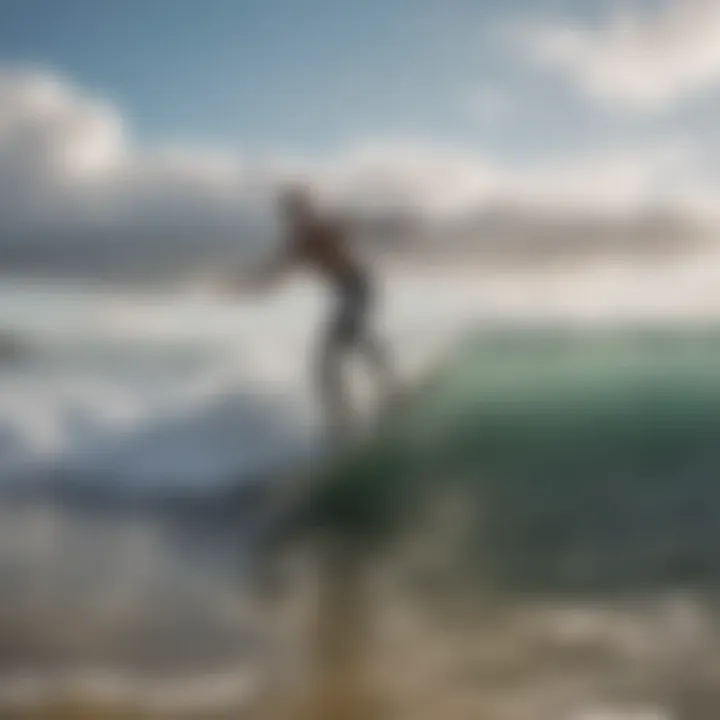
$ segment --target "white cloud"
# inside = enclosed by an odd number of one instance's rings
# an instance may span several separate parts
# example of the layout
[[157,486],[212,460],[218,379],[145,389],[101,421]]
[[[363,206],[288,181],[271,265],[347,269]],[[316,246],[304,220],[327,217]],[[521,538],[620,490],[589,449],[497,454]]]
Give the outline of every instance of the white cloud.
[[[285,157],[252,161],[232,153],[203,148],[173,147],[147,150],[134,145],[119,111],[57,77],[43,73],[0,71],[0,260],[5,267],[22,264],[49,269],[157,269],[241,250],[267,240],[269,229],[266,203],[281,180],[298,175],[307,179],[328,202],[362,211],[406,211],[423,220],[440,222],[480,214],[485,208],[512,207],[523,213],[553,214],[567,217],[632,214],[656,203],[661,196],[681,198],[695,212],[706,211],[720,194],[711,183],[703,183],[693,176],[693,153],[679,143],[609,150],[529,165],[509,165],[479,152],[406,140],[358,144],[328,160]],[[670,185],[658,186],[658,178],[670,178]]]
[[558,22],[553,24],[530,24],[523,27],[518,35],[523,51],[529,54],[536,62],[565,76],[591,97],[608,105],[641,112],[659,112],[668,110],[681,101],[703,92],[720,87],[720,0],[668,0],[650,14],[644,14],[638,9],[623,9],[601,27]]
[[513,189],[529,204],[574,214],[585,213],[630,214],[674,197],[692,172],[695,155],[691,147],[681,142],[667,142],[656,144],[600,150],[583,153],[551,164],[517,171]]
[[164,252],[172,258],[172,250],[187,251],[190,245],[227,243],[250,219],[256,182],[245,163],[231,154],[184,148],[164,148],[143,152],[132,144],[118,110],[77,88],[61,78],[48,73],[7,70],[0,73],[0,253],[14,257],[32,257],[40,263],[46,253],[50,262],[61,262],[64,257],[97,261],[137,257],[139,261]]
[[653,144],[642,147],[619,147],[583,153],[528,165],[501,163],[482,154],[424,143],[392,142],[361,146],[336,160],[330,172],[323,177],[325,187],[349,203],[389,208],[415,207],[427,218],[447,218],[501,203],[512,203],[530,209],[541,209],[573,215],[584,213],[628,214],[645,208],[672,194],[664,185],[669,182],[683,186],[684,177],[691,172],[694,156],[692,149],[681,142]]

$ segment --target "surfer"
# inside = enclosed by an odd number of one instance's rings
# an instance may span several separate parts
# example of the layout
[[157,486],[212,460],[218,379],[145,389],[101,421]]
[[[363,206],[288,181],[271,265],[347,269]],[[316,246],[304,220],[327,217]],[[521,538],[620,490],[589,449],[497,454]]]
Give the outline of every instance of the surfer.
[[352,427],[352,406],[342,378],[342,360],[345,353],[351,351],[359,353],[369,364],[377,379],[379,394],[384,404],[390,401],[392,392],[391,373],[385,348],[370,326],[370,313],[374,298],[374,287],[367,267],[358,258],[351,248],[349,228],[336,220],[320,214],[307,191],[299,186],[292,186],[282,192],[279,199],[280,210],[287,232],[287,239],[280,251],[255,277],[253,284],[264,286],[278,280],[288,272],[298,267],[308,267],[329,284],[334,298],[334,309],[319,345],[316,361],[316,375],[321,401],[333,430],[343,435]]

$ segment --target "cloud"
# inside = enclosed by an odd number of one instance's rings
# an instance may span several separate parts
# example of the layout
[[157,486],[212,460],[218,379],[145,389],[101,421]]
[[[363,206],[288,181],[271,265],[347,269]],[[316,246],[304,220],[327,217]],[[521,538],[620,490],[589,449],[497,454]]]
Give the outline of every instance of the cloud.
[[672,193],[667,184],[684,186],[685,175],[691,173],[695,154],[692,148],[681,142],[666,142],[644,146],[607,148],[530,164],[502,163],[483,154],[418,142],[398,141],[360,146],[336,160],[332,171],[324,177],[326,187],[350,204],[391,209],[411,207],[428,220],[445,220],[500,204],[510,204],[527,209],[541,209],[570,215],[602,213],[625,216],[644,209]]
[[623,9],[601,27],[558,22],[547,24],[525,24],[514,34],[523,51],[537,63],[565,77],[591,98],[611,107],[645,113],[656,113],[670,110],[682,101],[720,86],[720,0],[670,0],[648,15],[637,9]]
[[[173,147],[143,148],[135,144],[119,110],[57,76],[43,72],[8,70],[0,72],[0,265],[9,268],[86,273],[155,273],[265,247],[275,232],[269,203],[279,184],[298,175],[308,181],[326,203],[361,214],[383,217],[401,216],[436,230],[473,219],[479,232],[484,227],[482,215],[502,207],[512,216],[538,219],[525,225],[528,234],[551,217],[626,217],[655,205],[662,194],[682,200],[697,213],[717,205],[714,186],[692,178],[694,152],[680,142],[600,151],[529,165],[511,165],[483,153],[406,139],[356,144],[328,159],[281,156],[260,159],[208,148]],[[670,185],[660,188],[657,178],[668,178]]]
[[133,144],[118,110],[51,73],[7,70],[0,74],[0,258],[30,264],[84,264],[161,263],[177,255],[199,254],[237,241],[238,231],[253,226],[255,201],[263,175],[252,171],[238,156],[208,150],[168,147],[144,151]]

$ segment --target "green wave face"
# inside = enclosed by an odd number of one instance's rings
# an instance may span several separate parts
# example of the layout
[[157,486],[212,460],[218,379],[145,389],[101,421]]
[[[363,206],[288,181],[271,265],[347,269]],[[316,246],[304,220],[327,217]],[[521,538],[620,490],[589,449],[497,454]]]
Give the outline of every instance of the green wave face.
[[720,411],[720,329],[675,328],[581,331],[536,329],[487,332],[470,339],[429,386],[414,397],[401,420],[384,428],[377,441],[337,467],[323,494],[323,513],[337,528],[374,538],[398,531],[419,504],[434,504],[442,494],[461,491],[469,517],[462,567],[499,590],[530,592],[635,592],[659,587],[712,586],[720,577]]

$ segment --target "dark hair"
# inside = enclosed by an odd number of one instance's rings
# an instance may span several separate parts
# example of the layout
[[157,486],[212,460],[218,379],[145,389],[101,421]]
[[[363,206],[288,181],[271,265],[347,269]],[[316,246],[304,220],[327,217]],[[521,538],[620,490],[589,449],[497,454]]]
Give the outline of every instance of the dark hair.
[[310,194],[306,186],[296,183],[294,184],[287,185],[280,191],[281,200],[285,203],[310,204]]

